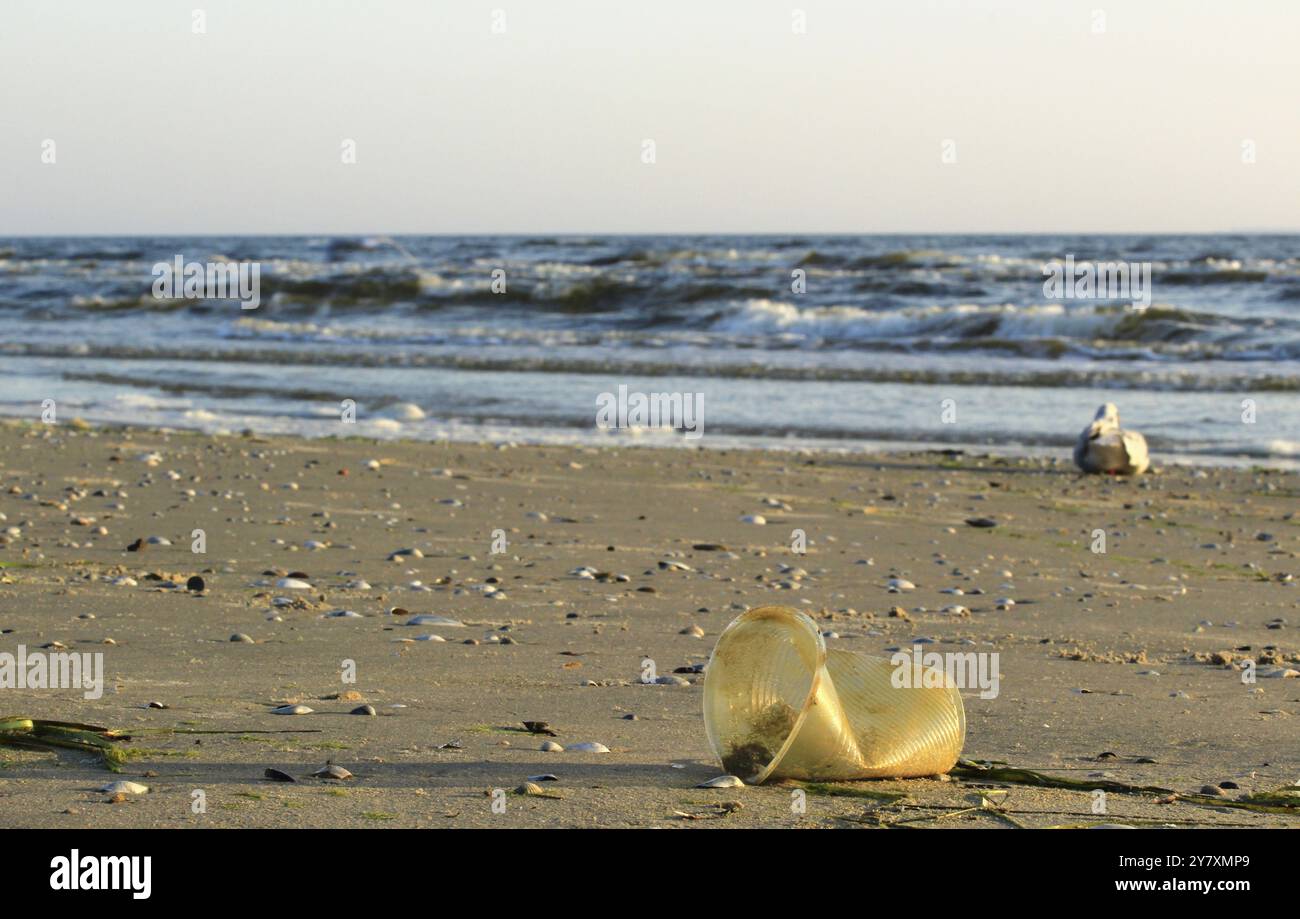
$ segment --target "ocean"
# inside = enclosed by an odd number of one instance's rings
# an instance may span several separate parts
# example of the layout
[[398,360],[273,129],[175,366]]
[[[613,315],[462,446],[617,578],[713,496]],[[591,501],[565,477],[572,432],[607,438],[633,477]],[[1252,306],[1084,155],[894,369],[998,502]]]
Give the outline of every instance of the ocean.
[[[52,399],[58,419],[222,431],[521,442],[867,449],[935,447],[1069,455],[1069,447],[1102,402],[1116,402],[1125,425],[1146,435],[1158,462],[1228,462],[1295,468],[1300,461],[1300,235],[1101,236],[596,236],[53,237],[0,239],[0,414],[37,420]],[[155,297],[155,265],[181,262],[257,264],[259,306],[246,311],[237,300]],[[597,400],[622,386],[633,392],[691,394],[703,408],[698,439],[677,430],[597,426]],[[1143,301],[1104,285],[1083,296],[1049,296],[1044,265],[1122,263],[1148,279]],[[344,400],[355,402],[355,425],[342,425]]]

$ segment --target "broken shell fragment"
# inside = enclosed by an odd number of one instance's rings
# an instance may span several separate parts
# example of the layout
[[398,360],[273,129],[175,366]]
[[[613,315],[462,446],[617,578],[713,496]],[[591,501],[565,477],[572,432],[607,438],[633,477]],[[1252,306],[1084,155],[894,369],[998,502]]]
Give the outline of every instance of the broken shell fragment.
[[584,742],[571,745],[566,748],[568,752],[597,753],[610,753],[609,748],[602,744],[597,742]]
[[285,715],[300,715],[312,713],[314,710],[307,706],[299,704],[289,704],[276,707],[270,711],[272,714]]
[[127,781],[116,781],[99,789],[100,792],[112,795],[122,794],[131,795],[147,794],[150,790],[148,786],[138,783]]
[[353,777],[352,773],[346,769],[333,763],[329,763],[311,774],[315,777],[326,779],[343,780],[349,779]]
[[699,784],[694,787],[701,788],[725,788],[744,787],[744,782],[736,776],[727,774],[719,776]]

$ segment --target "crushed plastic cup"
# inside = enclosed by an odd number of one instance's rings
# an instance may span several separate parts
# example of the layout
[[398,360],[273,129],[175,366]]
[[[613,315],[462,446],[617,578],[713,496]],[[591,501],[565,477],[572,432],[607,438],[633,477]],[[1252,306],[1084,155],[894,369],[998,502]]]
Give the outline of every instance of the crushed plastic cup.
[[965,734],[965,712],[958,689],[939,671],[918,685],[894,685],[895,664],[889,659],[851,651],[829,650],[812,618],[794,608],[771,606],[751,609],[735,619],[720,635],[704,675],[704,719],[708,740],[726,771],[753,785],[775,778],[827,781],[935,775],[948,772],[960,756]]

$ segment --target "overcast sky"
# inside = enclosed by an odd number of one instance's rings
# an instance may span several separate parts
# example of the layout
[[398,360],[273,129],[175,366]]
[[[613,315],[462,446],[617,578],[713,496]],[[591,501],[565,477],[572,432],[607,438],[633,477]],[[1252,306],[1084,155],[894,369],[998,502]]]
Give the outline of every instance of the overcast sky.
[[[123,233],[1214,231],[1300,228],[1300,4],[1292,0],[1021,0],[946,2],[917,0],[199,0],[0,0],[0,234]],[[342,144],[355,141],[356,163],[342,163]],[[645,140],[654,140],[655,163],[642,162]],[[194,9],[203,10],[206,33],[194,33]],[[1255,164],[1242,163],[1246,141],[1253,143]],[[798,9],[806,14],[806,33],[796,32]]]

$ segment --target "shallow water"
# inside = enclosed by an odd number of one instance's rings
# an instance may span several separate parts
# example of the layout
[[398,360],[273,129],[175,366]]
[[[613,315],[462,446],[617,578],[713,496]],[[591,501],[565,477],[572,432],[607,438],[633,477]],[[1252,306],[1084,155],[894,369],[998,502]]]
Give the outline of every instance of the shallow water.
[[[36,418],[45,399],[55,399],[61,418],[220,430],[593,442],[683,442],[679,433],[597,430],[596,397],[623,384],[633,391],[703,393],[705,446],[832,444],[847,447],[920,442],[1057,450],[1068,446],[1101,401],[1118,402],[1126,424],[1145,433],[1159,456],[1292,465],[1300,453],[1300,236],[1009,236],[775,237],[660,237],[138,238],[32,238],[0,240],[0,413]],[[245,311],[233,300],[158,300],[153,295],[153,265],[179,256],[188,261],[250,260],[260,264],[260,307]],[[1150,307],[1135,310],[1130,299],[1048,299],[1043,263],[1068,257],[1150,265]],[[379,418],[394,402],[416,403],[429,417],[416,421]],[[358,426],[340,430],[339,405],[346,398],[358,403]],[[504,269],[505,292],[491,290],[493,269]],[[791,290],[795,269],[804,271],[805,291]]]

